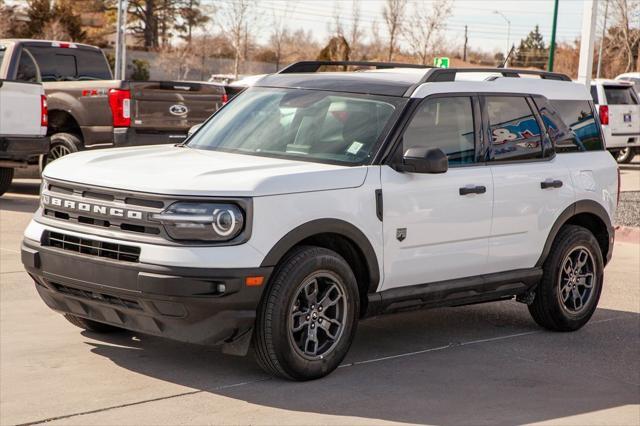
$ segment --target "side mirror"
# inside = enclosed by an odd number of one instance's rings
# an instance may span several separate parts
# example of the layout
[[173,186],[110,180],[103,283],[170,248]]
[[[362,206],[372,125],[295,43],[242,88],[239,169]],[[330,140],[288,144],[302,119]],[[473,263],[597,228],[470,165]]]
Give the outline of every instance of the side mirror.
[[431,173],[429,174],[445,173],[448,169],[448,159],[445,153],[439,148],[409,148],[404,154],[402,161],[404,171],[418,173]]
[[199,129],[203,124],[204,123],[200,123],[193,126],[189,129],[187,133],[187,137],[189,137]]

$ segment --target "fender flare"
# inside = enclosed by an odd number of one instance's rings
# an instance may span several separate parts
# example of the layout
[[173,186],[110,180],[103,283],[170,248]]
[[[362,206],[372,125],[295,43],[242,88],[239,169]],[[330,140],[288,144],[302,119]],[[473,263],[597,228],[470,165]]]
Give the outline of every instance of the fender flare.
[[543,265],[551,249],[553,243],[561,227],[569,221],[573,217],[582,213],[589,213],[594,215],[600,219],[605,225],[607,229],[609,245],[605,261],[605,265],[611,257],[614,231],[609,214],[602,205],[595,201],[591,200],[581,200],[572,204],[568,207],[558,216],[551,229],[546,240],[543,250],[535,266],[540,267]]
[[371,243],[364,233],[359,229],[353,225],[343,220],[330,218],[318,219],[303,224],[290,231],[279,240],[271,249],[267,254],[261,263],[261,267],[275,267],[289,250],[304,240],[315,235],[327,233],[339,234],[352,241],[361,252],[364,257],[364,261],[367,268],[370,282],[367,291],[371,293],[376,291],[380,280],[380,273],[378,259]]

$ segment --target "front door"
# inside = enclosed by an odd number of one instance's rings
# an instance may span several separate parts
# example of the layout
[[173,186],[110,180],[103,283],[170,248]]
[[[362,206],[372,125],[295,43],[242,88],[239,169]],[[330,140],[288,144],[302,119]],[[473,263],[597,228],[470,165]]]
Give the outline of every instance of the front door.
[[387,165],[381,167],[381,181],[384,203],[383,229],[384,233],[384,279],[382,288],[386,289],[478,275],[485,272],[491,223],[493,192],[492,176],[488,167],[478,161],[480,134],[479,104],[476,99],[469,96],[453,96],[429,97],[419,105],[403,135],[399,153],[415,147],[431,147],[443,149],[449,160],[449,170],[444,174],[427,174],[400,172]]

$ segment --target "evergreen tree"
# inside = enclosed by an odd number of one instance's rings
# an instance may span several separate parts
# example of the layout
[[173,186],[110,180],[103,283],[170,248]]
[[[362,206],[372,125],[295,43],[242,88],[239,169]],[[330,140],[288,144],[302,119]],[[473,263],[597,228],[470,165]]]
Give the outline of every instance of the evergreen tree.
[[516,52],[515,57],[511,62],[511,66],[524,67],[544,68],[548,57],[548,49],[545,45],[542,34],[540,33],[538,24],[536,25],[533,31],[530,32],[527,37],[521,40]]

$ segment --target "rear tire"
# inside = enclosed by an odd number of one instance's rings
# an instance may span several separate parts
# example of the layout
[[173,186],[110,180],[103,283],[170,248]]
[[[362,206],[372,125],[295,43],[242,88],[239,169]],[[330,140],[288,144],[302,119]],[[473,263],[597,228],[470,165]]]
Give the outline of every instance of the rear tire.
[[619,164],[626,164],[632,161],[636,154],[636,152],[634,148],[628,147],[630,148],[625,148],[617,151],[613,151],[614,157]]
[[51,136],[51,141],[50,148],[46,163],[47,164],[59,158],[78,151],[82,145],[82,141],[76,135],[69,133],[56,133]]
[[336,252],[320,247],[302,246],[289,253],[275,271],[258,310],[254,338],[254,351],[259,364],[268,374],[292,380],[310,380],[325,376],[337,368],[347,354],[355,333],[359,316],[359,295],[356,279],[347,262]]
[[97,333],[109,333],[119,331],[123,330],[122,329],[111,325],[98,322],[73,315],[69,314],[64,314],[64,317],[72,324],[76,326],[85,330]]
[[574,331],[584,326],[595,312],[602,288],[604,263],[602,254],[597,240],[589,230],[580,226],[572,225],[565,225],[558,234],[543,267],[543,277],[536,289],[533,303],[529,307],[529,311],[536,323],[545,328],[555,331]]
[[14,174],[14,168],[0,168],[0,196],[7,192],[12,182]]

